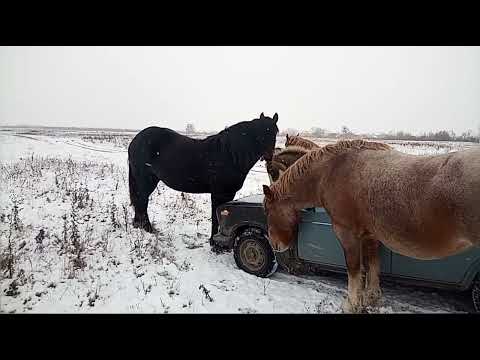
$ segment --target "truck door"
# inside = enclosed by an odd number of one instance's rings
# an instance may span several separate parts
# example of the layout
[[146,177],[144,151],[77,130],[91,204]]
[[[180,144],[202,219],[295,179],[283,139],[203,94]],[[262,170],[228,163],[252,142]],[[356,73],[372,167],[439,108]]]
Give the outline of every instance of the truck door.
[[[343,249],[339,241],[333,231],[330,218],[324,208],[314,208],[310,209],[305,209],[301,211],[301,219],[298,230],[298,256],[302,259],[314,263],[318,263],[345,268],[346,266]],[[380,247],[381,264],[381,273],[389,273],[391,269],[391,251],[382,246]]]
[[455,284],[461,283],[470,266],[478,259],[480,251],[478,248],[472,248],[459,254],[436,260],[420,260],[408,257],[392,252],[392,272],[394,275],[444,283]]

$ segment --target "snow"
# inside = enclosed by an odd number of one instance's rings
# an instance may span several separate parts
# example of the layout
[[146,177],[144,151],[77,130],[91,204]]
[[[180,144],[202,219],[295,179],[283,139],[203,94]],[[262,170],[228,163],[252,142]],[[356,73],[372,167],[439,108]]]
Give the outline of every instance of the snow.
[[[231,252],[218,255],[211,252],[208,240],[210,229],[210,194],[182,194],[167,187],[161,183],[151,196],[149,212],[153,225],[160,233],[153,235],[131,227],[133,209],[129,206],[127,157],[126,146],[134,133],[109,132],[93,132],[16,129],[0,132],[0,253],[4,264],[11,243],[15,269],[11,279],[3,269],[0,275],[0,312],[65,313],[91,312],[104,313],[339,313],[346,293],[346,278],[341,276],[295,276],[279,271],[266,279],[255,277],[237,268]],[[462,312],[471,311],[469,294],[457,294],[383,283],[384,300],[377,312],[386,313]],[[453,151],[472,145],[455,143],[416,144],[392,141],[395,148],[408,153],[425,154]],[[259,161],[252,170],[235,199],[262,193],[262,184],[269,184],[264,163]],[[14,202],[18,205],[19,230],[12,225]],[[76,225],[78,236],[72,238],[72,216]],[[279,136],[276,146],[283,146],[285,139]],[[329,143],[332,139],[317,139],[318,144]]]

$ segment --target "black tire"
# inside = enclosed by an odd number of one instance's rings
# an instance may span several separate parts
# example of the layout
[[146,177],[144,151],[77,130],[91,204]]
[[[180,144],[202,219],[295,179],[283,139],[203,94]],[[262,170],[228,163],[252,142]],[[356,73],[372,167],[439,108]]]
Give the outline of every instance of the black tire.
[[477,275],[477,276],[473,283],[472,290],[472,296],[473,304],[475,312],[480,313],[480,275]]
[[269,277],[277,270],[278,264],[276,260],[275,255],[268,241],[262,232],[257,229],[248,229],[238,236],[235,242],[233,251],[235,262],[239,268],[248,273],[261,277]]

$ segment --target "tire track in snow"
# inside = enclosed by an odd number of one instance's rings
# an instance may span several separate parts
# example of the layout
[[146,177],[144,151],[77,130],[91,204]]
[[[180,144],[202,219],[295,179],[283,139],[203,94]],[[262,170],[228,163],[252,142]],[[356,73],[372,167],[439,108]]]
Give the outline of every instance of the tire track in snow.
[[74,141],[65,140],[65,141],[55,138],[53,142],[46,139],[30,136],[19,134],[5,134],[8,135],[29,139],[46,143],[53,145],[64,144],[80,148],[98,152],[113,153],[125,153],[128,151],[126,150],[114,150],[104,149],[96,147],[91,146]]

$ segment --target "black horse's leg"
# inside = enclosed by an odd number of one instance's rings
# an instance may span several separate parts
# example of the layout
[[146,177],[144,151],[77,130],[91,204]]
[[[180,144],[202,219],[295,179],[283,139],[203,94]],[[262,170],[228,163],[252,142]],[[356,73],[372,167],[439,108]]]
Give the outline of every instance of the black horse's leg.
[[133,222],[133,227],[137,228],[141,228],[148,232],[153,233],[153,228],[149,219],[147,210],[148,206],[148,200],[150,195],[156,187],[159,181],[155,175],[143,171],[138,173],[134,173],[130,172],[130,177],[132,177],[133,189],[131,187],[131,200],[135,210],[135,214]]
[[225,194],[215,194],[211,193],[211,215],[212,223],[210,240],[210,244],[214,252],[218,252],[220,250],[213,242],[213,237],[218,231],[218,220],[216,215],[216,211],[217,207],[231,200],[235,197],[235,193]]

